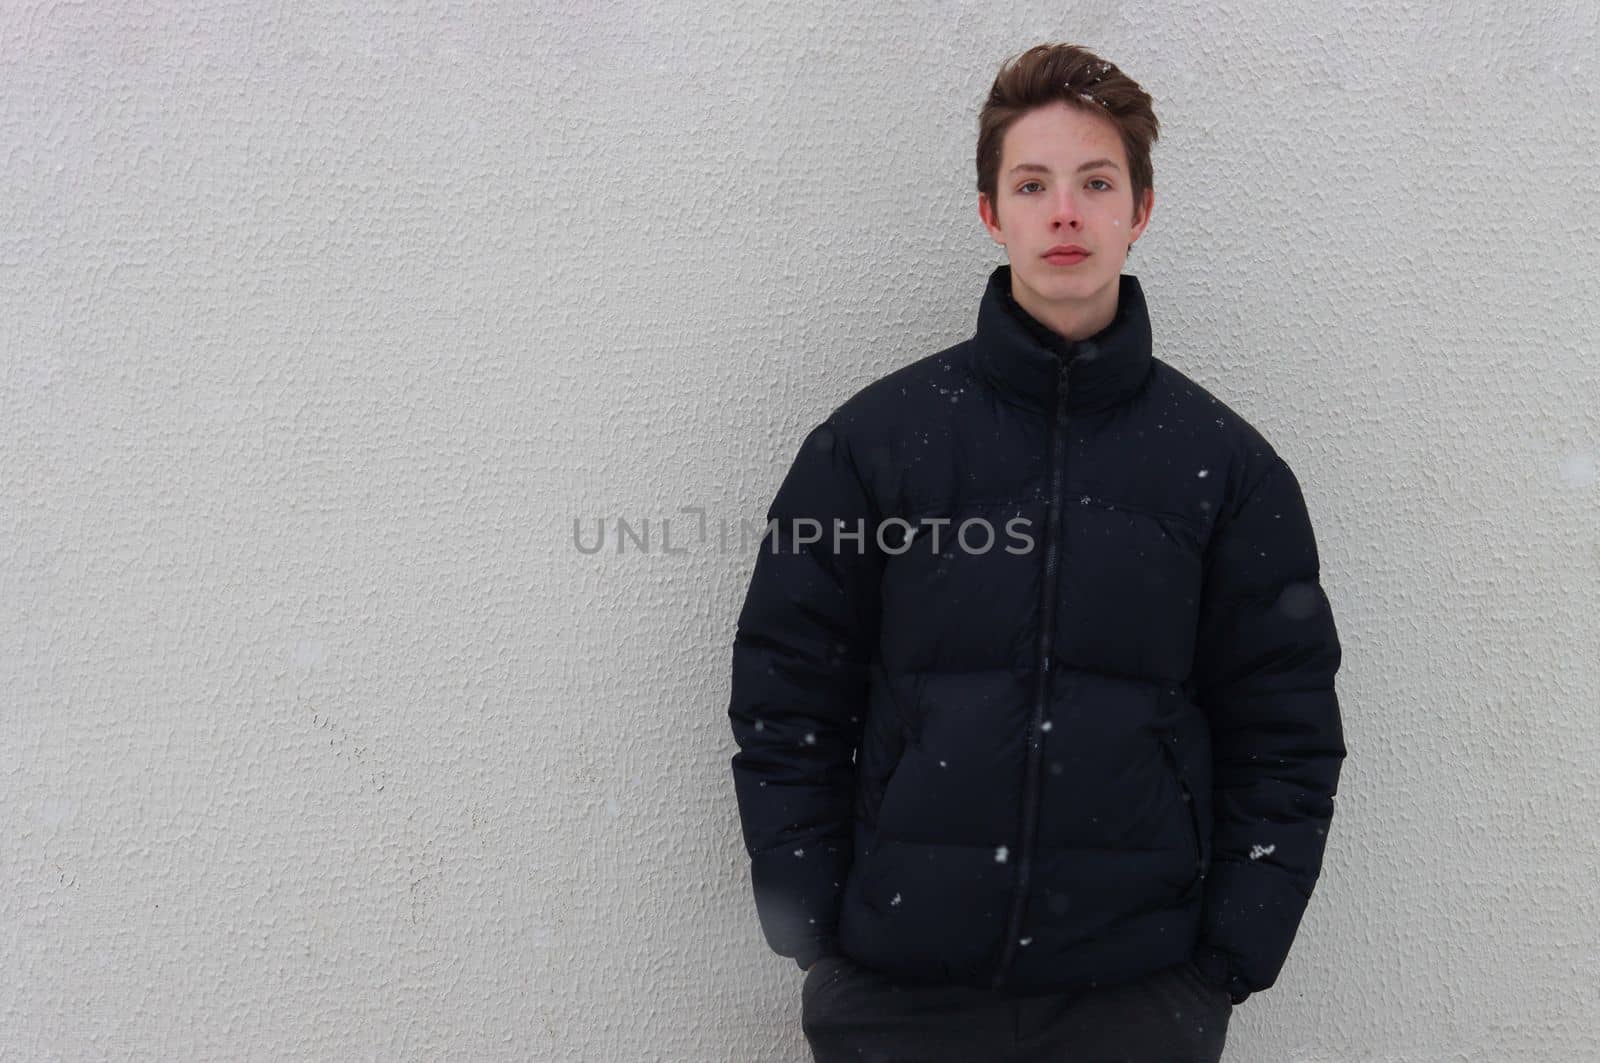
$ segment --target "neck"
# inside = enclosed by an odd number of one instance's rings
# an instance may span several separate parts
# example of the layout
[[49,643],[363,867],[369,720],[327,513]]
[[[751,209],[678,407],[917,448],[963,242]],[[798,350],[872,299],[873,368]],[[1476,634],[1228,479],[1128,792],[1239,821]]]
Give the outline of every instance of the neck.
[[1116,318],[1119,289],[1118,277],[1083,300],[1047,300],[1028,285],[1013,269],[1011,292],[1016,303],[1039,322],[1066,340],[1075,341],[1093,337]]

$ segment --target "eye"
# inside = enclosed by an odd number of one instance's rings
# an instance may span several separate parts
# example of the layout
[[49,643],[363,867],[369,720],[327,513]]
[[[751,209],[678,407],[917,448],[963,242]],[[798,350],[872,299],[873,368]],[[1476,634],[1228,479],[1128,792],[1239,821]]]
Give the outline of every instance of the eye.
[[1016,190],[1020,193],[1024,192],[1027,187],[1031,185],[1037,185],[1040,183],[1036,181],[1030,181],[1021,186]]
[[1097,183],[1105,185],[1105,190],[1110,190],[1111,187],[1109,183],[1103,179],[1099,178],[1091,179],[1090,185]]

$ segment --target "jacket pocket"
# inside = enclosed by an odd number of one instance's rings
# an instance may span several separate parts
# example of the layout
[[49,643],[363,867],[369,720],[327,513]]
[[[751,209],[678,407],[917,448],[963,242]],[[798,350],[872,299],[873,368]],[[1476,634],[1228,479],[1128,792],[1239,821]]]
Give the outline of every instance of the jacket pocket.
[[1195,891],[1200,884],[1206,861],[1199,812],[1194,793],[1173,746],[1177,739],[1172,730],[1163,730],[1158,735],[1158,740],[1168,767],[1178,785],[1185,808],[1185,820],[1189,842],[1189,854],[1192,859],[1191,875],[1182,893],[1186,897]]
[[904,759],[905,752],[912,741],[911,730],[901,710],[892,680],[883,675],[870,708],[872,715],[865,740],[872,743],[871,752],[865,759],[860,789],[861,801],[856,813],[873,835],[877,834],[882,806],[894,777]]
[[881,812],[889,794],[893,781],[904,762],[906,753],[912,742],[910,730],[903,720],[896,716],[894,755],[877,790],[872,824],[874,836],[878,835]]

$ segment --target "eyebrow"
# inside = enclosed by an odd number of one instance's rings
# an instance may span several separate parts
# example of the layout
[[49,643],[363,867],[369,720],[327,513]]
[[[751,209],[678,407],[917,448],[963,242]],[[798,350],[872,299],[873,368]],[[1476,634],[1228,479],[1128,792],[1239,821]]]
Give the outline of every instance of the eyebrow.
[[[1098,168],[1108,168],[1114,170],[1120,170],[1119,166],[1112,160],[1108,158],[1099,158],[1085,162],[1078,167],[1076,173]],[[1050,168],[1041,164],[1024,162],[1016,165],[1008,172],[1013,175],[1019,172],[1034,172],[1048,174],[1052,172]]]

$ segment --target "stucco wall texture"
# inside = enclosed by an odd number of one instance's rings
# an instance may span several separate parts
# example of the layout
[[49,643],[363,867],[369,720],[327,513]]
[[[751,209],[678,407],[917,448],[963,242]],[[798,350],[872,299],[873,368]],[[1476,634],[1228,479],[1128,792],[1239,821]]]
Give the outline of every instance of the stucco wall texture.
[[[805,429],[869,379],[970,335],[987,270],[1002,259],[978,221],[971,159],[978,107],[1000,60],[1042,40],[1075,40],[1117,61],[1153,92],[1162,122],[1153,224],[1128,261],[1152,304],[1157,352],[1257,423],[1302,476],[1346,653],[1340,684],[1350,750],[1322,880],[1279,984],[1234,1011],[1230,1061],[1579,1061],[1600,1059],[1600,364],[1597,360],[1597,9],[1591,3],[907,5],[151,3],[6,3],[0,26],[0,1060],[808,1060],[799,1027],[801,973],[760,939],[732,792],[727,704],[731,631],[755,554],[718,530],[759,520]],[[616,551],[616,518],[649,523],[650,551]]]

